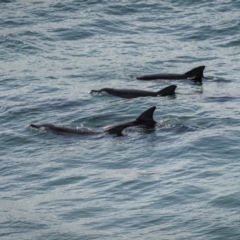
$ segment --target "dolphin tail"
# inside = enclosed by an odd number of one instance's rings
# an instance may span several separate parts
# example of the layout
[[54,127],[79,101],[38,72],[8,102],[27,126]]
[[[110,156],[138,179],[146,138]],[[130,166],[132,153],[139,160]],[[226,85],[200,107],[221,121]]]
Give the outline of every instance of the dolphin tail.
[[106,133],[107,132],[110,134],[116,134],[117,136],[121,136],[122,135],[122,131],[127,127],[129,126],[127,125],[120,125],[118,126],[109,127],[111,128],[107,129]]
[[146,124],[154,124],[156,123],[153,118],[153,115],[156,108],[156,106],[154,106],[150,108],[143,112],[136,120],[136,121]]
[[175,85],[171,85],[157,92],[157,95],[163,96],[174,95],[175,93],[175,89],[178,87]]
[[191,78],[195,81],[201,82],[202,81],[203,73],[203,72],[205,68],[205,66],[201,66],[197,67],[185,73],[185,75],[186,75],[190,78]]

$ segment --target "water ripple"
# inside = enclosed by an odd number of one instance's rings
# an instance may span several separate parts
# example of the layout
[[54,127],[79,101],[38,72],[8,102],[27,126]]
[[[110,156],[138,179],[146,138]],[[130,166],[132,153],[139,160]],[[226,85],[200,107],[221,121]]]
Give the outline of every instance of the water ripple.
[[[238,1],[217,1],[196,0],[158,2],[154,0],[144,1],[118,2],[102,0],[78,1],[36,1],[28,2],[3,0],[1,4],[0,35],[0,82],[1,86],[0,95],[1,104],[0,111],[1,132],[0,137],[0,163],[1,196],[0,233],[1,239],[158,239],[160,235],[162,239],[239,239],[239,203],[239,155],[240,126],[239,119],[239,29],[240,5]],[[69,136],[31,130],[29,124],[46,122],[67,126],[100,129],[119,122],[132,121],[151,106],[157,106],[154,116],[156,127],[152,129],[130,128],[125,130],[121,137],[104,134],[97,136]],[[178,84],[175,97],[124,99],[111,96],[95,96],[88,93],[93,89],[100,89],[104,87],[142,89],[157,91],[170,84]],[[136,80],[136,76],[151,73],[183,73],[201,65],[206,65],[202,85],[187,81],[162,80],[145,82]]]

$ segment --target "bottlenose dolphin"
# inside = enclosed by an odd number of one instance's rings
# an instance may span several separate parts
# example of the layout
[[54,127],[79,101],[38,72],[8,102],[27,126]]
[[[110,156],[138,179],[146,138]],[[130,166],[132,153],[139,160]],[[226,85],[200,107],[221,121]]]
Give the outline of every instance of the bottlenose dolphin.
[[41,125],[30,124],[30,127],[37,129],[49,130],[55,133],[70,134],[87,135],[100,134],[104,133],[115,134],[119,136],[122,135],[122,131],[126,128],[129,127],[140,126],[147,127],[151,128],[155,126],[156,123],[153,118],[153,114],[156,108],[155,106],[154,106],[143,112],[140,116],[133,121],[122,123],[117,124],[110,126],[104,128],[103,131],[86,130],[84,129],[73,128],[58,126],[51,124],[39,124]]
[[142,90],[128,89],[119,89],[109,88],[105,88],[98,90],[93,90],[89,93],[98,93],[105,92],[111,95],[126,98],[131,98],[144,97],[151,96],[156,97],[172,95],[175,93],[176,85],[171,85],[157,92],[146,91]]
[[196,82],[202,82],[203,72],[205,68],[205,66],[199,66],[183,74],[173,74],[169,73],[157,74],[145,75],[136,77],[136,79],[141,80],[150,80],[167,79],[175,80],[186,79],[190,79]]

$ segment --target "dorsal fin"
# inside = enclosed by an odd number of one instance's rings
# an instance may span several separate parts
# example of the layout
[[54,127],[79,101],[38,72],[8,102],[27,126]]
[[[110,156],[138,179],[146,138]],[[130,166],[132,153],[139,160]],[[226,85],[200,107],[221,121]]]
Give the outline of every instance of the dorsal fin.
[[145,123],[156,123],[153,118],[153,115],[156,108],[156,106],[154,106],[150,108],[142,113],[136,120],[137,121],[139,121]]
[[174,95],[175,93],[175,89],[178,87],[175,85],[171,85],[157,92],[157,95],[166,96],[170,95]]
[[122,132],[125,128],[135,126],[144,125],[153,127],[155,123],[156,123],[153,118],[153,114],[156,108],[155,106],[154,106],[145,111],[134,121],[124,123],[113,126],[108,128],[108,129],[104,131],[107,132],[111,134],[116,134],[119,136],[123,135],[122,134]]
[[205,66],[201,66],[197,67],[185,73],[185,75],[189,76],[187,77],[192,77],[192,78],[196,77],[201,78],[203,77],[203,72],[205,68]]

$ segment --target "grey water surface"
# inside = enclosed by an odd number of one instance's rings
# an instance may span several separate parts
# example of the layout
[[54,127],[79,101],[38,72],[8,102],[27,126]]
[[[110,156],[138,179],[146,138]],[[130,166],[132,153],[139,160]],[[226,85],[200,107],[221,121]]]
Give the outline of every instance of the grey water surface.
[[[240,1],[230,0],[141,1],[71,0],[56,1],[38,0],[28,1],[0,0],[0,127],[0,239],[9,239],[183,239],[240,239],[240,69]],[[91,136],[68,136],[29,128],[29,124],[51,123],[64,126],[97,129],[116,123],[133,120],[151,106],[157,106],[154,117],[158,123],[155,129],[126,129],[122,138],[106,134]],[[105,87],[130,88],[152,91],[157,91],[171,84],[177,84],[176,97],[124,99],[106,95],[90,95],[91,90]],[[139,75],[158,73],[183,73],[202,65],[206,66],[202,85],[182,80],[141,81],[134,79]]]

